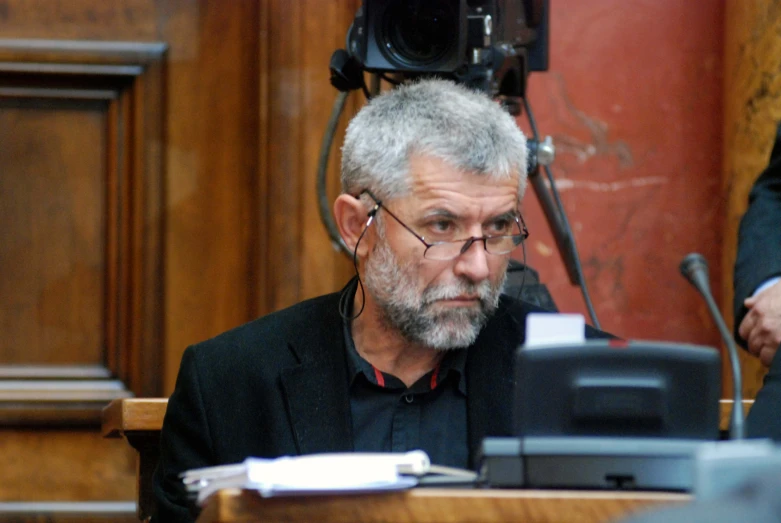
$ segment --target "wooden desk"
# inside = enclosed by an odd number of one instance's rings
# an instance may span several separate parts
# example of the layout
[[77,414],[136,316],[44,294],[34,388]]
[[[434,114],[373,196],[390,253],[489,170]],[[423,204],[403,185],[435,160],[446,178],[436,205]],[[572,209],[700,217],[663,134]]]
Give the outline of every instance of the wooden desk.
[[608,522],[646,508],[683,503],[690,499],[690,495],[669,493],[633,492],[510,490],[417,489],[408,492],[343,496],[328,496],[273,498],[264,499],[254,492],[228,489],[215,494],[207,503],[198,519],[198,523],[270,522],[277,521],[294,522],[343,523],[352,521],[366,523],[404,523],[408,522],[423,523],[499,523],[503,522],[546,523],[599,523]]
[[[152,486],[152,475],[159,459],[158,443],[168,399],[158,398],[126,398],[112,401],[103,411],[102,433],[106,437],[125,437],[138,452],[138,516],[143,520],[149,516],[153,505]],[[732,400],[720,400],[720,427],[723,432],[728,429],[732,404]],[[746,413],[754,400],[744,400],[744,413]]]
[[145,399],[128,398],[113,401],[102,411],[102,433],[105,438],[126,438],[129,444],[138,452],[137,461],[137,514],[140,520],[146,520],[151,514],[154,501],[152,489],[152,476],[159,460],[159,438],[168,400],[163,398]]

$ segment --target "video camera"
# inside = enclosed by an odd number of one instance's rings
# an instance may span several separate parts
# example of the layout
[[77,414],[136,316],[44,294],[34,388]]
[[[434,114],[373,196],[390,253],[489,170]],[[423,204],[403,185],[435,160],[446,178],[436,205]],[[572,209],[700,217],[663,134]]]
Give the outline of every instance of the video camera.
[[332,85],[343,91],[364,88],[363,71],[375,73],[386,79],[398,81],[425,75],[449,78],[495,97],[524,98],[526,89],[526,79],[530,71],[543,71],[548,69],[548,0],[363,0],[347,36],[347,49],[335,52],[331,61]]

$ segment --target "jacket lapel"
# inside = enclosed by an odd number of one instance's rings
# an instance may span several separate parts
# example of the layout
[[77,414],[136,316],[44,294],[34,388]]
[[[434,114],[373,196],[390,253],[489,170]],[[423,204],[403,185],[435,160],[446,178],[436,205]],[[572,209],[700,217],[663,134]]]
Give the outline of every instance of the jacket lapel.
[[326,302],[321,311],[314,311],[310,330],[301,333],[299,338],[289,343],[290,350],[297,356],[300,364],[283,370],[280,376],[283,394],[297,449],[300,454],[348,451],[353,450],[353,439],[351,423],[348,384],[346,368],[346,350],[342,328],[342,320],[338,312],[338,293],[333,301]]

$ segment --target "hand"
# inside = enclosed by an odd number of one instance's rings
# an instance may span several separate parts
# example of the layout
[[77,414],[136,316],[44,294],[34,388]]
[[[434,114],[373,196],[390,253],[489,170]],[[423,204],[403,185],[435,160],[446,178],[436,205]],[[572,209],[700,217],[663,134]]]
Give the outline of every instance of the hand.
[[741,337],[747,341],[749,352],[758,357],[764,365],[769,367],[781,343],[781,282],[778,282],[757,295],[745,300],[744,304],[749,310],[740,325],[738,331]]

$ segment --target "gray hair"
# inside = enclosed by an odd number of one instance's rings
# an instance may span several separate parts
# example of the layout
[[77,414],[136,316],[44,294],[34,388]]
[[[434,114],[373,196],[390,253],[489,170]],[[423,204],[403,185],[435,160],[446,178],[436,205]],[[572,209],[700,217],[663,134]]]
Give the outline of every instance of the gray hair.
[[343,192],[356,195],[363,189],[371,189],[381,200],[405,195],[409,190],[409,159],[414,155],[428,155],[437,157],[458,169],[499,179],[507,179],[518,175],[518,197],[522,197],[526,187],[527,153],[526,139],[511,115],[487,96],[450,81],[438,79],[419,81],[399,86],[372,99],[352,120],[348,126],[342,151],[341,179]]

